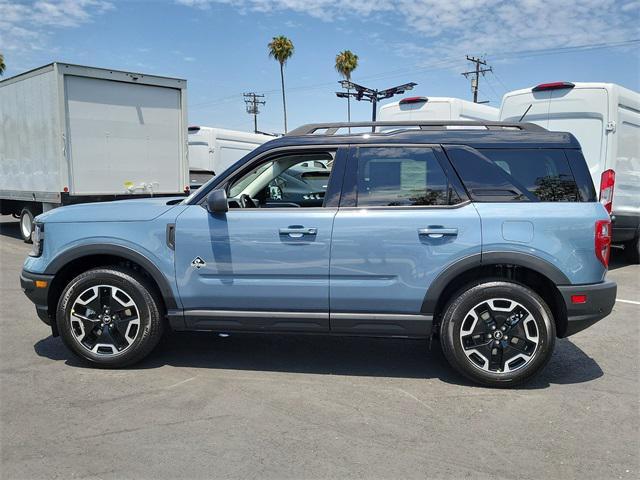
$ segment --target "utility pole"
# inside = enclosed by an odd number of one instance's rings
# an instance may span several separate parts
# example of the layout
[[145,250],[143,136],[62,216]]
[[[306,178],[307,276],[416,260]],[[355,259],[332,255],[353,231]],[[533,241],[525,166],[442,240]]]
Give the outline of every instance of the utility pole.
[[267,103],[261,99],[265,96],[261,94],[257,94],[254,92],[249,93],[244,93],[243,95],[246,106],[246,111],[254,116],[254,133],[259,133],[257,121],[257,115],[260,113],[259,108],[260,105],[264,105]]
[[473,71],[463,72],[462,75],[469,79],[469,75],[472,75],[471,84],[473,95],[473,103],[486,103],[488,102],[478,102],[478,92],[479,78],[481,73],[483,77],[486,72],[492,72],[492,67],[488,66],[488,68],[481,68],[481,65],[487,66],[486,61],[482,59],[467,55],[466,58],[469,62],[475,63],[475,70]]
[[[339,81],[340,85],[348,91],[346,92],[336,92],[336,95],[340,98],[354,97],[356,100],[361,101],[363,100],[372,102],[372,121],[376,122],[377,106],[378,101],[388,98],[390,98],[398,94],[402,94],[409,90],[418,84],[412,82],[383,90],[373,89],[359,85],[347,80],[343,80]],[[375,131],[375,127],[372,127],[372,131]]]

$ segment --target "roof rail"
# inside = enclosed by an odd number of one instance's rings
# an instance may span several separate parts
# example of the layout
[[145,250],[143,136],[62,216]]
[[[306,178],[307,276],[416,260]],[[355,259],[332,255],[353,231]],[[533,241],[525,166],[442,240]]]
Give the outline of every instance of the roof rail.
[[[524,123],[489,121],[380,121],[376,122],[349,122],[327,123],[307,124],[299,127],[287,133],[286,136],[321,135],[336,135],[340,129],[344,129],[370,127],[373,133],[392,133],[383,131],[376,131],[376,127],[397,127],[396,130],[406,130],[410,127],[417,128],[421,130],[433,130],[480,129],[483,127],[488,130],[511,130],[534,131],[547,131],[544,128],[532,123]],[[352,133],[346,131],[347,136]]]

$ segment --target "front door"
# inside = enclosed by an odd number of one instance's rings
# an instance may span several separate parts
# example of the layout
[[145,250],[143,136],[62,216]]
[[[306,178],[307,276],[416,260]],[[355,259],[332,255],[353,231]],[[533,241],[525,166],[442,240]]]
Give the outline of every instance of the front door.
[[[281,154],[259,161],[225,182],[230,208],[226,214],[211,214],[204,205],[190,205],[176,220],[175,256],[176,276],[188,328],[219,330],[244,330],[329,331],[329,257],[333,220],[338,208],[325,206],[324,197],[330,182],[335,181],[331,174],[336,150]],[[300,191],[300,185],[306,185],[307,191]]]
[[334,222],[330,274],[331,330],[335,332],[361,334],[377,334],[407,336],[429,334],[432,319],[421,311],[428,287],[442,270],[457,260],[481,253],[481,229],[479,216],[473,205],[469,203],[455,175],[439,147],[421,146],[370,147],[352,148],[346,171],[341,205]]

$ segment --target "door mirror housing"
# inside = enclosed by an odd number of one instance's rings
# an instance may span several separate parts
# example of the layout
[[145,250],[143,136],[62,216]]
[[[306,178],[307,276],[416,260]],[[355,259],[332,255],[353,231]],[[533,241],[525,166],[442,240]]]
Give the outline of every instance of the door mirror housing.
[[229,209],[226,191],[223,189],[214,189],[207,197],[207,205],[209,212],[214,214],[219,213],[226,213]]

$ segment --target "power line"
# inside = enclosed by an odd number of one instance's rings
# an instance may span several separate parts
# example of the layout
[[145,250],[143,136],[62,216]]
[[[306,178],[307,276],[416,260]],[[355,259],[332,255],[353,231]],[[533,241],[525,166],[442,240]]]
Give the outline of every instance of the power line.
[[260,112],[259,109],[260,105],[264,105],[267,103],[263,99],[265,94],[256,94],[254,91],[249,93],[244,93],[243,95],[246,106],[246,112],[254,116],[254,133],[259,133],[257,121],[257,117]]
[[[463,72],[462,74],[465,78],[469,78],[469,76],[472,76],[471,81],[471,86],[473,94],[473,102],[478,104],[478,93],[479,79],[480,75],[484,76],[486,72],[492,72],[492,67],[488,66],[486,61],[480,58],[474,57],[467,55],[466,58],[469,62],[475,63],[475,70],[473,71]],[[481,68],[481,65],[488,67],[489,68]]]

